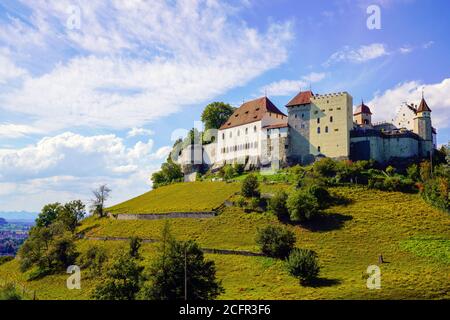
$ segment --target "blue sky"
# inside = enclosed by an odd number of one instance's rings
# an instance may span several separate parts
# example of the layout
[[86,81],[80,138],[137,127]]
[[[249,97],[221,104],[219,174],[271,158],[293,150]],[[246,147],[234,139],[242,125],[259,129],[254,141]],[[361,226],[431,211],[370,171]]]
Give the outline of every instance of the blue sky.
[[[301,89],[311,89],[319,94],[346,90],[353,96],[355,105],[363,99],[372,109],[376,121],[390,120],[402,102],[419,103],[422,89],[433,112],[433,122],[438,130],[438,144],[449,142],[450,75],[449,2],[445,0],[359,0],[295,1],[291,0],[193,1],[13,1],[7,0],[0,3],[0,211],[38,211],[44,203],[77,199],[88,200],[90,190],[105,182],[114,190],[110,202],[115,203],[151,189],[149,177],[166,157],[171,145],[173,132],[192,127],[206,104],[213,101],[224,101],[237,106],[244,101],[266,94],[281,108]],[[367,7],[375,4],[380,10],[380,29],[369,29]]]

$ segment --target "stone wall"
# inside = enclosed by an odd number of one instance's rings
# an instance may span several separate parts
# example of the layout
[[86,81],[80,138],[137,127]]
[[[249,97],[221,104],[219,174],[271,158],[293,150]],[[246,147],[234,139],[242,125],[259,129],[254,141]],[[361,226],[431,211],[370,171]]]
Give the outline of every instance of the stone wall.
[[173,212],[171,213],[165,213],[157,214],[159,213],[151,214],[117,214],[117,220],[156,220],[174,218],[212,218],[216,216],[216,212]]

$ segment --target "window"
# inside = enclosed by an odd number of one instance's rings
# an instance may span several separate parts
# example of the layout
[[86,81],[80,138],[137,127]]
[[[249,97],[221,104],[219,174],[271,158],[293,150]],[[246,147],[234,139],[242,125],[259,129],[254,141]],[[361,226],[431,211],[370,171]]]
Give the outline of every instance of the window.
[[339,130],[337,127],[334,131],[338,132]]
[[232,136],[232,132],[230,131],[229,136],[231,139]]
[[317,133],[320,134],[321,132],[320,127],[317,128]]
[[254,132],[258,131],[257,130],[257,128],[258,127],[254,126]]
[[325,133],[328,133],[329,130],[327,125],[325,128]]
[[340,106],[339,108],[338,106],[337,110],[341,110]]
[[304,118],[304,114],[302,114],[302,120]]
[[297,114],[295,114],[294,118],[297,118]]
[[317,124],[320,124],[320,118],[317,118]]
[[240,130],[239,131],[238,129],[237,136],[240,136]]
[[333,122],[333,116],[330,116],[330,122]]
[[321,147],[319,145],[318,147],[318,151],[320,154],[321,150]]
[[245,129],[245,134],[248,134],[248,128]]
[[222,133],[222,138],[224,141],[225,137],[225,133]]

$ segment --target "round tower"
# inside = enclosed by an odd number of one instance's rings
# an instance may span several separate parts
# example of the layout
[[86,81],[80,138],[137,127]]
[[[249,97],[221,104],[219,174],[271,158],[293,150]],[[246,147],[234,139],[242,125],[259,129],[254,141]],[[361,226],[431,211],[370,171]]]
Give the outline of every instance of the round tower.
[[422,99],[419,106],[417,110],[416,116],[414,119],[414,132],[423,140],[421,143],[421,155],[424,157],[429,157],[432,151],[433,147],[433,131],[431,119],[431,110],[428,106],[422,94]]
[[362,126],[371,126],[372,122],[371,121],[371,116],[372,114],[370,108],[362,101],[361,105],[358,106],[355,111],[353,115],[353,119],[356,124]]

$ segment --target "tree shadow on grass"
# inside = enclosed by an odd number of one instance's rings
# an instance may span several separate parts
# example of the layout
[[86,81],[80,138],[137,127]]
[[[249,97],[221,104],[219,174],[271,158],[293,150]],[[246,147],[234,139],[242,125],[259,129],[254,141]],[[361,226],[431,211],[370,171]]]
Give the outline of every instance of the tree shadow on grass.
[[303,286],[308,287],[316,288],[325,287],[329,287],[338,285],[342,283],[342,281],[338,279],[334,279],[320,278],[321,277],[318,278],[313,280],[307,283],[306,284],[302,283]]
[[344,223],[353,219],[353,216],[334,213],[322,213],[312,220],[310,221],[304,222],[300,225],[309,231],[316,232],[325,232],[329,231],[338,230],[342,228],[346,224]]

